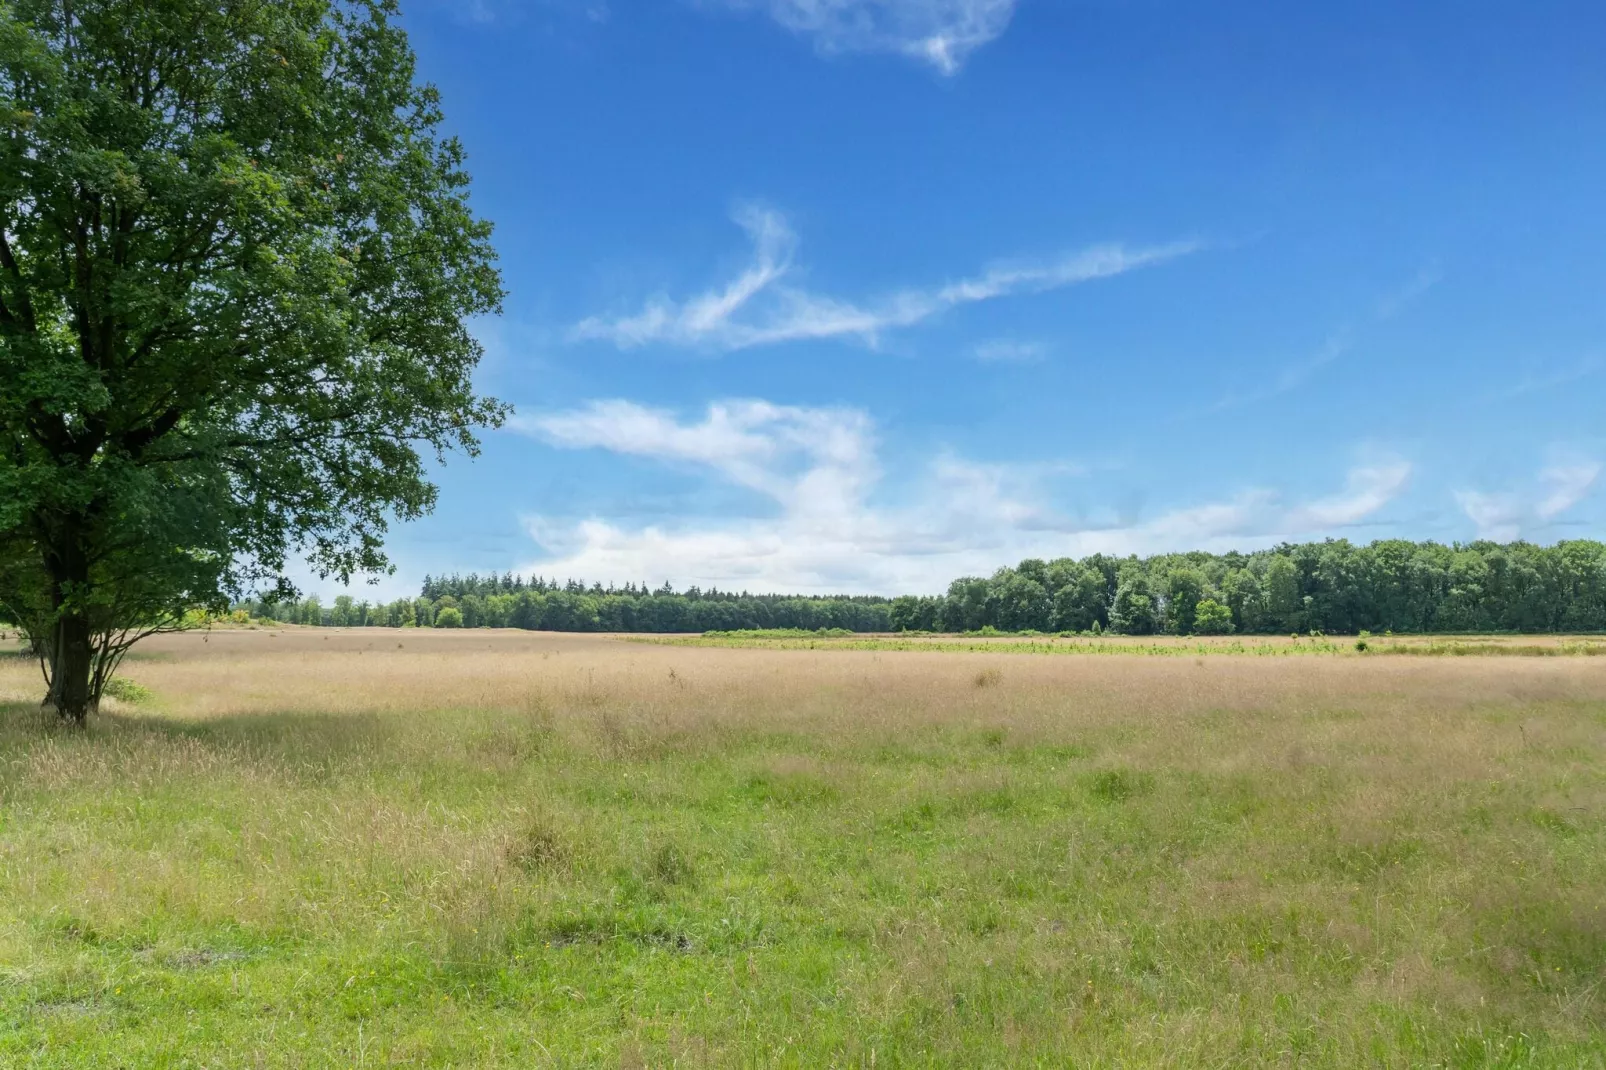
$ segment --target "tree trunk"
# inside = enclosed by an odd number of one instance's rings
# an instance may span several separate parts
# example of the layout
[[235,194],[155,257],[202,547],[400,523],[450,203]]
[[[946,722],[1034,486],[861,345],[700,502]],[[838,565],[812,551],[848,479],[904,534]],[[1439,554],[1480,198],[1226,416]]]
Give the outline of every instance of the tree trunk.
[[61,718],[82,725],[93,708],[95,697],[92,692],[93,648],[91,638],[90,622],[81,613],[69,613],[58,621],[52,678],[52,699]]
[[94,649],[91,622],[84,608],[89,582],[88,556],[77,538],[85,526],[73,519],[54,526],[54,537],[45,549],[45,566],[51,578],[52,600],[56,615],[52,636],[50,689],[46,702],[54,706],[61,718],[81,726],[99,701],[93,685]]

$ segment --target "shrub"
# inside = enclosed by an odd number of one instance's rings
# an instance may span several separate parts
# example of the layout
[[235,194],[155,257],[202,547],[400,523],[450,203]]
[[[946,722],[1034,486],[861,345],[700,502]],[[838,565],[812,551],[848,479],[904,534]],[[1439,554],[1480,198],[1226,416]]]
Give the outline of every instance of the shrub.
[[1230,634],[1234,629],[1231,611],[1228,607],[1212,599],[1203,599],[1197,603],[1195,609],[1194,628],[1197,633],[1203,635],[1219,635]]
[[[801,638],[805,639],[824,638],[853,638],[857,633],[849,629],[841,628],[824,627],[813,630],[801,628],[763,628],[716,630],[707,630],[702,633],[704,639],[778,639]],[[912,635],[926,634],[919,632],[908,632]]]
[[115,676],[104,685],[103,694],[124,703],[135,704],[148,701],[154,697],[154,693],[148,688],[130,679]]
[[460,609],[454,606],[440,609],[435,618],[434,626],[438,628],[461,628],[463,624],[463,616]]

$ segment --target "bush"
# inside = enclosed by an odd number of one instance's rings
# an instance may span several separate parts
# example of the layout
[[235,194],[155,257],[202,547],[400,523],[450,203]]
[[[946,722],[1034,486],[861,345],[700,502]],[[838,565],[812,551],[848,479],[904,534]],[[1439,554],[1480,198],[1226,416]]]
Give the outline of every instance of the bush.
[[453,605],[439,610],[435,617],[434,628],[463,628],[463,616],[460,610]]
[[115,676],[104,684],[103,694],[124,703],[135,704],[148,701],[155,696],[150,689],[130,679]]
[[1203,635],[1222,635],[1231,633],[1234,629],[1231,612],[1228,607],[1212,599],[1204,599],[1196,604],[1194,628],[1197,633]]

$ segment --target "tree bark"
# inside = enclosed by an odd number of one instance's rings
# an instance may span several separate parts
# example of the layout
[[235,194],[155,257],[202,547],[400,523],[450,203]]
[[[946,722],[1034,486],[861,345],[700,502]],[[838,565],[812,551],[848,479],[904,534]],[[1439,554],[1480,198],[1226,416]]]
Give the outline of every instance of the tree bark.
[[89,620],[80,613],[66,613],[58,620],[54,656],[55,665],[52,675],[52,697],[59,715],[64,719],[82,726],[95,703],[92,691],[93,647]]
[[56,618],[52,633],[50,689],[45,702],[54,706],[62,718],[81,726],[99,702],[92,681],[94,658],[92,624],[83,606],[89,583],[88,557],[77,536],[85,526],[69,521],[54,525],[52,542],[45,549],[45,565],[51,579],[52,600]]

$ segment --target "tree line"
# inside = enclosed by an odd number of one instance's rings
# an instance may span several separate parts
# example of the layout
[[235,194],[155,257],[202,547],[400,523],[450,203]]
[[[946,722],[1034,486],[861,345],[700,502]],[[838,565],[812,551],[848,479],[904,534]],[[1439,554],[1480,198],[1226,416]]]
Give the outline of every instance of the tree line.
[[890,612],[894,630],[1102,632],[1136,635],[1163,634],[1422,632],[1590,632],[1606,630],[1606,544],[1588,540],[1563,541],[1549,547],[1520,542],[1455,544],[1385,540],[1358,547],[1345,539],[1286,545],[1249,554],[1199,552],[1120,558],[1099,554],[1079,560],[1028,560],[990,576],[954,580],[944,597],[896,599]]
[[889,599],[870,596],[799,596],[738,593],[692,587],[679,593],[667,584],[655,590],[644,584],[619,587],[504,575],[472,576],[426,577],[418,598],[371,604],[342,594],[326,607],[317,596],[289,602],[258,599],[238,607],[253,617],[289,623],[341,627],[508,627],[537,630],[666,633],[764,629],[843,630],[858,632],[892,631]]
[[809,630],[971,632],[992,629],[1005,632],[1156,634],[1239,634],[1397,632],[1606,632],[1606,544],[1581,539],[1543,546],[1520,542],[1455,544],[1385,540],[1361,546],[1340,539],[1244,553],[1187,553],[1123,558],[1099,553],[1082,559],[1028,560],[986,576],[953,580],[944,596],[903,597],[766,595],[628,584],[618,587],[512,576],[426,577],[419,598],[372,604],[341,595],[326,607],[316,598],[287,602],[255,601],[239,607],[255,617],[291,623],[329,626],[508,627],[545,630],[667,633],[781,628]]

